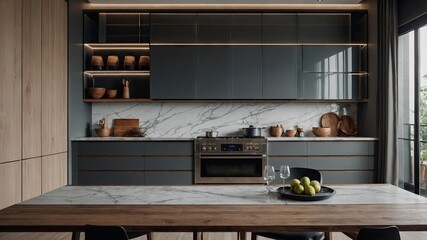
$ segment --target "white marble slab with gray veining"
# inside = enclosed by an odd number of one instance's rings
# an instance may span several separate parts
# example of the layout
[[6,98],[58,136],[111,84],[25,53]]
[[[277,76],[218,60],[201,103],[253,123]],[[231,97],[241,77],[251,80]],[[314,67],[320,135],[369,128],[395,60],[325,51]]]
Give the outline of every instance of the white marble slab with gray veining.
[[320,117],[325,113],[330,112],[334,112],[341,116],[343,113],[344,106],[347,110],[347,114],[357,121],[357,104],[353,103],[345,103],[341,104],[333,103],[227,103],[223,102],[213,103],[184,103],[156,102],[152,103],[98,103],[92,105],[92,129],[99,128],[98,121],[108,115],[109,123],[111,127],[113,119],[120,118],[136,118],[140,119],[140,125],[147,128],[147,137],[176,138],[184,138],[202,136],[209,130],[219,131],[220,136],[230,136],[242,135],[241,128],[253,125],[256,127],[267,127],[262,134],[269,137],[269,126],[274,126],[281,123],[285,129],[294,129],[295,124],[306,129],[306,136],[313,136],[311,132],[311,128],[320,124]]
[[331,198],[326,200],[313,202],[305,202],[283,199],[276,193],[266,194],[266,190],[265,186],[259,185],[217,185],[173,186],[66,186],[26,201],[20,204],[54,204],[77,205],[81,204],[88,205],[94,204],[109,205],[117,204],[144,205],[162,205],[166,204],[175,205],[194,205],[219,204],[230,205],[261,204],[283,205],[302,204],[404,204],[427,203],[427,198],[422,197],[391,185],[379,184],[373,184],[369,185],[333,185],[329,186],[336,190],[336,194]]

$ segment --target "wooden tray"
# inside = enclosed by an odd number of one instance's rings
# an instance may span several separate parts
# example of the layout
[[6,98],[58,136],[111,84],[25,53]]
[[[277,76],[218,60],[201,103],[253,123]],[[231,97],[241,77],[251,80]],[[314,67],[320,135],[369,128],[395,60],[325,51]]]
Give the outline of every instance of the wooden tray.
[[345,115],[341,117],[341,121],[339,124],[339,129],[345,134],[349,136],[353,136],[357,134],[357,129],[354,121],[352,117],[347,115]]
[[336,113],[332,112],[330,112],[323,114],[321,117],[321,127],[330,127],[331,129],[331,135],[329,136],[338,136],[340,132],[339,126],[338,125],[341,120],[341,119]]
[[139,119],[114,119],[113,122],[113,136],[117,137],[130,136],[133,128],[138,128],[139,126]]

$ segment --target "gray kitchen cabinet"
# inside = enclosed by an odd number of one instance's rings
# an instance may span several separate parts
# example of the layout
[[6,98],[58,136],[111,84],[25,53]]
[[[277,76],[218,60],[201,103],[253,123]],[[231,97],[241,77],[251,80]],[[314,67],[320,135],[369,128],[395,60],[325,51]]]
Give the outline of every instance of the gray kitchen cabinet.
[[342,13],[337,14],[333,13],[317,13],[315,14],[309,13],[305,14],[298,14],[298,43],[351,43],[351,29],[350,20],[351,16],[350,14]]
[[196,20],[197,18],[195,13],[152,13],[150,19],[150,34],[151,44],[174,43],[196,43],[196,37],[197,27]]
[[301,141],[295,142],[291,142],[285,141],[287,142],[273,141],[269,142],[268,143],[268,155],[272,156],[283,155],[290,156],[299,155],[306,156],[307,154],[307,142]]
[[262,85],[263,87],[262,78],[262,46],[231,46],[231,99],[262,99]]
[[195,97],[196,74],[197,56],[197,46],[151,46],[151,67],[150,90],[151,99],[194,99]]
[[268,143],[268,163],[274,166],[276,171],[276,178],[273,183],[278,184],[283,183],[279,176],[280,165],[288,165],[291,167],[306,167],[316,169],[322,173],[323,183],[328,184],[368,183],[374,183],[376,171],[376,142],[362,141],[343,141],[339,142],[331,141],[300,141],[296,142],[280,141],[272,141]]
[[230,46],[198,46],[198,59],[197,70],[196,93],[196,99],[229,99],[230,97]]
[[189,184],[193,184],[193,141],[120,141],[116,142],[102,141],[85,142],[73,141],[72,146],[73,151],[72,156],[72,185],[161,185],[165,184],[170,185]]
[[267,44],[272,43],[298,43],[298,23],[297,14],[287,13],[267,13],[262,15],[262,28],[263,43]]
[[244,43],[246,44],[251,43],[263,43],[262,30],[262,15],[255,13],[245,13],[243,14],[237,13],[231,15],[231,27],[230,31],[231,33],[231,43],[241,44]]
[[263,93],[263,99],[296,99],[298,91],[297,84],[297,46],[263,46],[262,69],[262,81],[263,85],[262,89]]
[[231,27],[231,14],[221,13],[198,13],[197,16],[197,42],[203,44],[201,43],[214,44],[223,44],[230,43],[231,35],[230,31]]

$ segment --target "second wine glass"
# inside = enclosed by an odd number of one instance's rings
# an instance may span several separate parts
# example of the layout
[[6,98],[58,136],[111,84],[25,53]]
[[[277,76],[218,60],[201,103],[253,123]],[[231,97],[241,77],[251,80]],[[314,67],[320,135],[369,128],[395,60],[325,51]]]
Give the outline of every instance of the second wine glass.
[[289,178],[290,176],[290,167],[287,165],[281,165],[280,170],[280,178],[284,179],[283,180],[283,185],[285,185],[285,180]]

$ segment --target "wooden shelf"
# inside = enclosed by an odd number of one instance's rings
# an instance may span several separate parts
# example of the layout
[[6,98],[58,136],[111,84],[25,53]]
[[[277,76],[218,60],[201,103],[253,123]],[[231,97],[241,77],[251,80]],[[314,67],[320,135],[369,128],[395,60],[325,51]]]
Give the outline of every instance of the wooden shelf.
[[131,99],[133,98],[128,99],[116,98],[107,99],[101,98],[103,99],[84,99],[83,102],[88,103],[134,103],[147,102],[151,102],[154,100],[148,99]]

